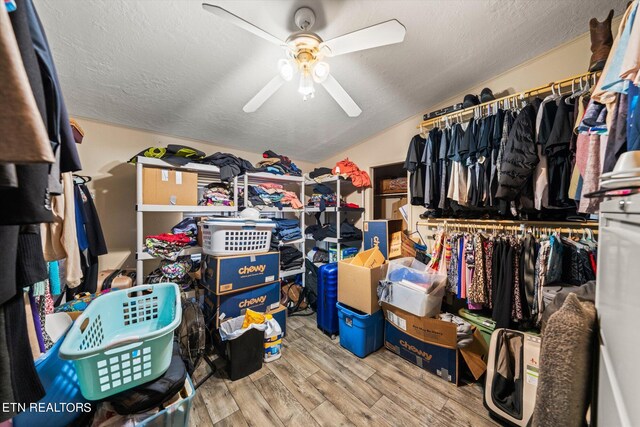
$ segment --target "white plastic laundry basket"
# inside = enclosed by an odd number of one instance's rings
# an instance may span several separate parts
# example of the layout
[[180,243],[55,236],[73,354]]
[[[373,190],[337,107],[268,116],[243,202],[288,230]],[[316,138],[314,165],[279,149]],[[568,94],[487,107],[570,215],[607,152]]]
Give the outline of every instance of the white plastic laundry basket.
[[203,253],[216,256],[249,254],[267,252],[270,246],[272,230],[275,226],[274,222],[268,219],[248,220],[240,218],[226,218],[220,219],[207,220],[201,223],[203,239]]

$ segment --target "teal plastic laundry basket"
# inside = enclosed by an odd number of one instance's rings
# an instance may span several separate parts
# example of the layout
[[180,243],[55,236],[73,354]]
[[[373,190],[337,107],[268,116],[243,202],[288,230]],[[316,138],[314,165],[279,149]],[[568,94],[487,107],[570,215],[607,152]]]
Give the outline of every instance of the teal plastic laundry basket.
[[173,332],[181,322],[182,313],[179,287],[172,283],[159,284],[137,286],[129,289],[111,292],[94,300],[76,321],[67,335],[60,349],[61,358],[73,360],[78,376],[81,393],[88,400],[98,400],[156,379],[168,369],[172,353]]

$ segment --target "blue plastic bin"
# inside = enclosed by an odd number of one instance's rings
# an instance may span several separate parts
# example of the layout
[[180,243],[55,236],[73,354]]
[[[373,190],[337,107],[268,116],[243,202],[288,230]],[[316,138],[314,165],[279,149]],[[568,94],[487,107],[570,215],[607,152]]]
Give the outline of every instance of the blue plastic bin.
[[337,263],[330,263],[322,266],[318,269],[317,290],[318,294],[317,307],[317,327],[325,333],[331,336],[338,334],[339,330],[338,321],[338,317],[336,305],[337,301],[337,285],[338,268]]
[[340,343],[345,348],[357,356],[362,358],[382,347],[383,343],[383,338],[384,322],[383,311],[379,310],[372,314],[364,314],[338,302],[336,306],[338,310]]
[[[74,405],[78,406],[87,402],[80,392],[78,377],[73,362],[69,360],[64,360],[59,357],[58,353],[63,341],[62,336],[53,347],[35,361],[35,367],[46,394],[38,403],[46,405],[52,404],[67,408]],[[70,425],[82,414],[81,410],[65,410],[56,412],[50,411],[34,412],[29,408],[12,419],[14,427],[30,427],[40,425],[45,425],[49,427],[64,427]]]

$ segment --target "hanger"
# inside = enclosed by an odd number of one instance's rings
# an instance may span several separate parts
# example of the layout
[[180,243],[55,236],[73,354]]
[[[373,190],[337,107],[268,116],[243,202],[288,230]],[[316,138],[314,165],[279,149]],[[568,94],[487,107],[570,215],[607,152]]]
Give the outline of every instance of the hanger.
[[93,177],[80,175],[73,174],[74,182],[77,184],[85,184],[91,181]]

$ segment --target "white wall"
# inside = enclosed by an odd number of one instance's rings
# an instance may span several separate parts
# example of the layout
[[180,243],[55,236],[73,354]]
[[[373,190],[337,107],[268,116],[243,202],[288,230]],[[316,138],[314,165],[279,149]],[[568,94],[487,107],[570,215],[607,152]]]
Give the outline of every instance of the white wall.
[[[135,167],[126,161],[141,151],[152,146],[165,147],[169,144],[182,144],[201,150],[208,154],[212,154],[218,151],[227,152],[249,160],[254,164],[261,159],[261,153],[254,153],[213,145],[205,142],[173,137],[75,117],[85,132],[83,143],[77,146],[84,169],[79,174],[91,176],[92,180],[88,185],[95,195],[95,201],[108,248],[109,254],[100,257],[100,269],[118,268],[124,266],[135,267],[135,234],[136,230],[135,201],[136,188]],[[169,231],[170,227],[180,220],[179,214],[166,214],[150,213],[145,215],[145,234],[156,233]],[[312,167],[309,163],[293,160],[300,168],[306,171]]]

